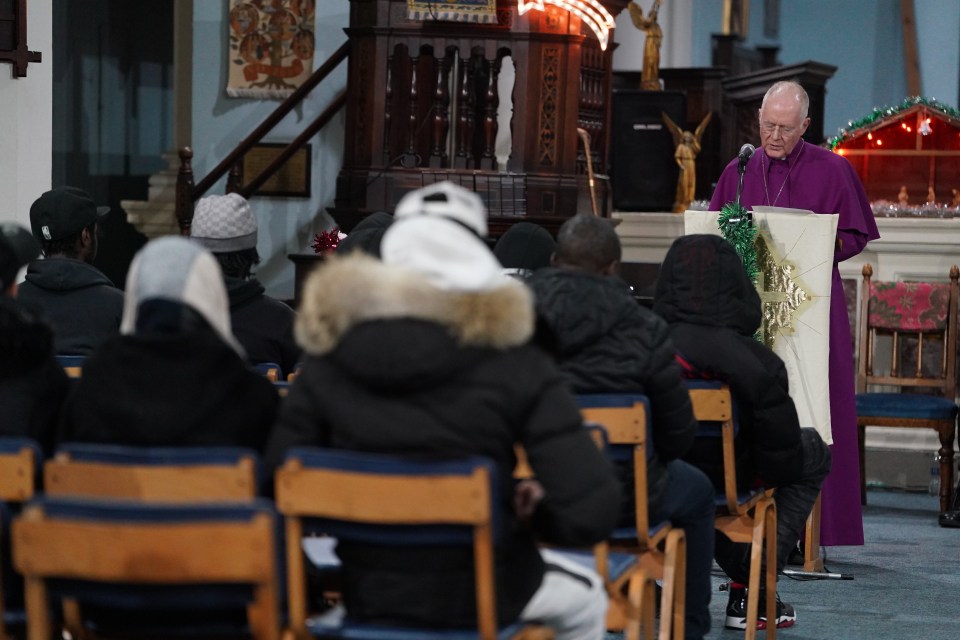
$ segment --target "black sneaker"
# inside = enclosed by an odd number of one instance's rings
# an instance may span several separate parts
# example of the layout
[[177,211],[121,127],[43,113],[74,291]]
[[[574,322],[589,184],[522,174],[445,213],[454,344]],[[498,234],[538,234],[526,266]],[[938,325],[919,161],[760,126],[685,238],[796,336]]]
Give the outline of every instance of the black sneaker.
[[[726,610],[725,627],[731,629],[746,629],[747,613],[747,589],[745,585],[739,583],[731,582],[729,586],[728,604]],[[797,616],[794,607],[781,601],[778,593],[776,600],[777,614],[777,628],[787,628],[796,625]],[[761,591],[758,611],[757,630],[765,630],[767,624],[765,606],[765,594]]]

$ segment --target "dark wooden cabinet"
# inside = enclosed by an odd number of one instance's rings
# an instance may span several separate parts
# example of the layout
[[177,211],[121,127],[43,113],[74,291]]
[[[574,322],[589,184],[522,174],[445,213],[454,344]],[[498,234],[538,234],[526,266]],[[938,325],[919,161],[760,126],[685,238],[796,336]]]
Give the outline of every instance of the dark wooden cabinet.
[[[552,226],[577,213],[591,210],[587,160],[577,129],[589,132],[592,165],[596,180],[596,199],[605,213],[607,198],[606,174],[612,49],[602,50],[596,37],[574,14],[552,5],[519,16],[514,0],[499,0],[495,25],[408,19],[406,0],[350,0],[350,50],[344,158],[332,214],[342,229],[349,230],[368,213],[379,210],[391,211],[405,192],[439,180],[452,180],[478,193],[488,206],[494,236],[518,219],[531,219]],[[604,3],[614,16],[624,9],[628,0],[608,0]],[[497,159],[498,140],[509,139],[509,152]]]

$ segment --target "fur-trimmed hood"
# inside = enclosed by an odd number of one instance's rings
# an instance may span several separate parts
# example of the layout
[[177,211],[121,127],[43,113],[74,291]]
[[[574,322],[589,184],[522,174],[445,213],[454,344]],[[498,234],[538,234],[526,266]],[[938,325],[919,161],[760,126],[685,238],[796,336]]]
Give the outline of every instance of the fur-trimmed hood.
[[309,355],[324,355],[335,349],[349,331],[363,323],[387,320],[412,320],[434,323],[443,327],[459,346],[503,349],[522,345],[531,338],[534,321],[532,296],[522,283],[504,276],[503,286],[485,292],[461,292],[443,291],[431,285],[415,271],[385,265],[366,255],[355,253],[342,257],[335,256],[311,274],[305,284],[295,330],[297,341]]

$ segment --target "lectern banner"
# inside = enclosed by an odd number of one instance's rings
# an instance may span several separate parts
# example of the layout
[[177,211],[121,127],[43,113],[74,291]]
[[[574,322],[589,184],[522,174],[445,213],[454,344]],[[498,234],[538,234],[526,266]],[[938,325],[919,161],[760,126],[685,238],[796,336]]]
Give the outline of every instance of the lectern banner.
[[[754,207],[753,221],[758,230],[757,254],[760,271],[757,286],[763,308],[763,320],[759,337],[779,355],[785,364],[789,379],[790,392],[796,406],[801,425],[815,427],[827,444],[832,444],[829,395],[829,340],[831,280],[838,215],[815,214],[809,211],[768,207]],[[688,211],[685,215],[685,233],[707,233],[719,235],[718,212]]]

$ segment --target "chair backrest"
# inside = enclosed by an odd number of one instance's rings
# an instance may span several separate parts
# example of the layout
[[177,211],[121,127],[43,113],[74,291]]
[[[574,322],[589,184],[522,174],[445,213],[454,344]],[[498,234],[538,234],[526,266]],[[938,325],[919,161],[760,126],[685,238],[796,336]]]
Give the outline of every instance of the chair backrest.
[[[249,625],[254,638],[279,638],[279,586],[275,512],[268,500],[231,504],[178,505],[65,498],[45,498],[29,503],[13,525],[13,557],[16,568],[25,577],[29,638],[52,637],[47,596],[52,595],[109,606],[114,601],[122,608],[134,601],[162,606],[166,599],[158,596],[157,585],[177,586],[165,596],[199,609],[242,605],[247,607]],[[197,591],[191,585],[204,585]]]
[[649,419],[650,411],[649,399],[643,394],[581,394],[576,398],[585,422],[600,424],[603,428],[608,446],[607,453],[614,459],[629,458],[633,468],[637,537],[642,544],[646,543],[650,527],[647,478],[647,460],[653,456],[653,444]]
[[37,442],[29,438],[11,437],[1,437],[0,442],[0,501],[7,502],[24,502],[33,497],[39,475],[39,466],[43,458],[41,448]]
[[685,379],[690,396],[694,416],[700,424],[699,437],[722,437],[724,496],[727,509],[732,513],[738,513],[740,501],[737,488],[737,481],[735,447],[735,437],[737,429],[733,397],[727,384],[716,380]]
[[134,499],[151,502],[211,502],[252,500],[258,493],[259,460],[256,451],[236,447],[133,447],[116,445],[77,443],[63,443],[44,467],[44,487],[47,495]]
[[0,618],[0,638],[7,638],[6,624],[22,621],[22,611],[7,611],[6,600],[11,590],[21,590],[12,583],[17,579],[10,568],[8,553],[10,520],[18,505],[32,498],[38,485],[39,475],[38,471],[42,458],[42,452],[38,443],[32,439],[17,437],[0,437],[0,541],[4,546],[0,548]]
[[254,369],[260,374],[264,376],[270,381],[275,383],[281,380],[282,376],[282,371],[279,364],[270,362],[265,362],[263,363],[258,363],[254,365]]
[[[956,376],[958,283],[960,271],[956,265],[951,267],[947,283],[872,281],[873,267],[866,263],[861,271],[863,276],[859,325],[859,359],[857,379],[857,393],[865,393],[870,385],[886,385],[904,388],[922,388],[934,390],[944,397],[954,399],[957,381]],[[924,347],[935,346],[933,351]]]
[[57,355],[55,358],[57,362],[64,370],[68,377],[76,379],[81,377],[84,364],[87,356],[71,355]]
[[[406,459],[395,456],[313,448],[293,448],[276,474],[275,497],[278,511],[287,518],[287,544],[300,540],[304,519],[341,540],[408,546],[465,545],[473,547],[476,581],[476,602],[480,635],[484,639],[496,637],[496,618],[493,543],[497,535],[495,471],[493,462],[484,458],[474,457],[455,460],[432,460]],[[291,627],[296,631],[302,627],[302,613],[292,609],[303,581],[290,569]]]

